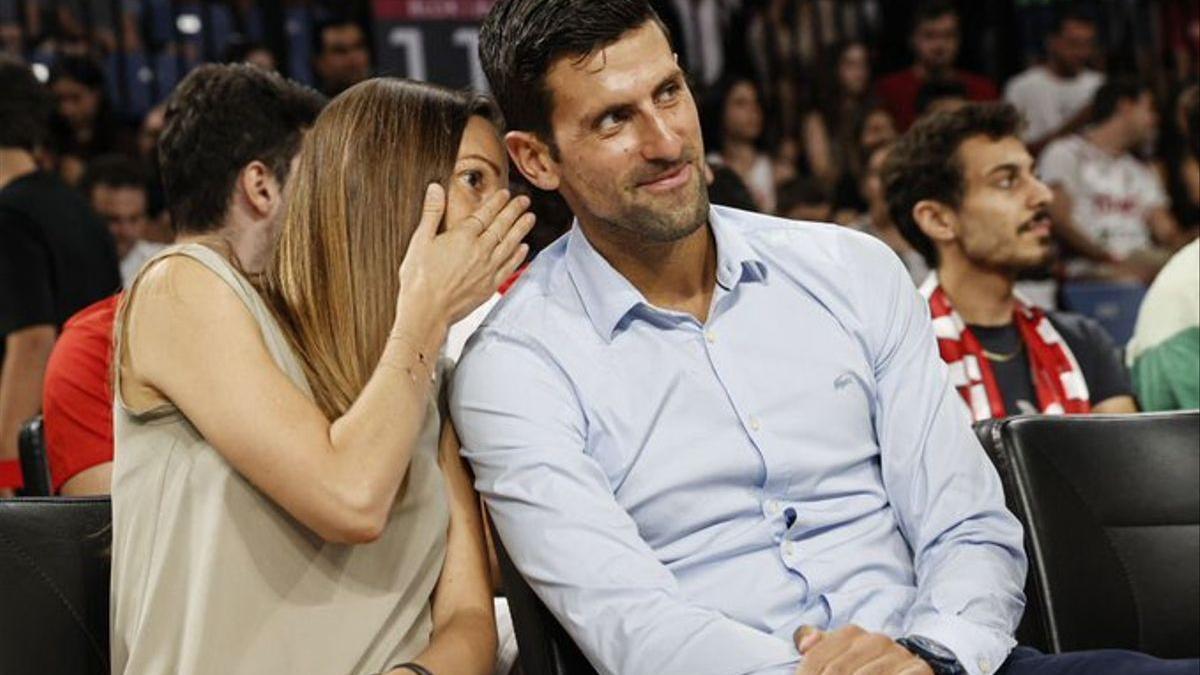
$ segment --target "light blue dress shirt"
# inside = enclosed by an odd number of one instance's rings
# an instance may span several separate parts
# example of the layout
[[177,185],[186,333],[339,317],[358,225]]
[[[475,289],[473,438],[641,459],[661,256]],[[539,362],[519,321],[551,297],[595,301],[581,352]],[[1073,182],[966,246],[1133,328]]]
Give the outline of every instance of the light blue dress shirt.
[[990,673],[1006,659],[1022,609],[1026,565],[1020,524],[1005,508],[999,479],[971,431],[969,418],[938,354],[926,306],[897,257],[881,241],[837,226],[789,221],[714,206],[709,218],[717,249],[716,285],[708,320],[703,326],[690,315],[655,308],[591,246],[578,226],[543,253],[472,338],[454,376],[450,410],[497,531],[519,569],[600,672],[623,675],[793,673],[799,658],[791,634],[803,623],[831,629],[851,623],[894,636],[922,634],[951,648],[970,673]]

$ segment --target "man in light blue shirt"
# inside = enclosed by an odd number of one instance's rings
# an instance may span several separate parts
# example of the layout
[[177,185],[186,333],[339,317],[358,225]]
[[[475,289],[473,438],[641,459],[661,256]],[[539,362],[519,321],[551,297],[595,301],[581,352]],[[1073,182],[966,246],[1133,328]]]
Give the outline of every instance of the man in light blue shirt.
[[[624,675],[851,672],[1022,673],[1006,663],[1022,608],[1026,565],[1020,525],[1005,508],[999,480],[972,434],[965,407],[947,381],[925,306],[899,260],[882,242],[837,226],[794,222],[708,205],[696,107],[656,17],[641,0],[499,0],[480,33],[483,64],[511,128],[505,142],[516,165],[536,187],[560,191],[578,218],[570,233],[543,252],[469,343],[451,390],[451,412],[498,534],[519,569],[600,672]],[[797,646],[792,635],[804,625],[819,628]]]

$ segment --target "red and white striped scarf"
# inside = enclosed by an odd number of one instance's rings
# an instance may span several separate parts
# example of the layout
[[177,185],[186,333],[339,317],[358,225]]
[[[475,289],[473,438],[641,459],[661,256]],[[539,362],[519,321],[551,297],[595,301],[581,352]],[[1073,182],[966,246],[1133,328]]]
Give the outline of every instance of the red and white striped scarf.
[[[933,325],[941,357],[948,364],[951,381],[967,404],[975,421],[1006,416],[1004,399],[982,346],[954,309],[934,273],[921,285],[921,293],[929,303]],[[1069,347],[1041,309],[1025,300],[1017,294],[1014,320],[1027,351],[1040,410],[1047,415],[1087,413],[1091,410],[1089,392],[1081,370]]]

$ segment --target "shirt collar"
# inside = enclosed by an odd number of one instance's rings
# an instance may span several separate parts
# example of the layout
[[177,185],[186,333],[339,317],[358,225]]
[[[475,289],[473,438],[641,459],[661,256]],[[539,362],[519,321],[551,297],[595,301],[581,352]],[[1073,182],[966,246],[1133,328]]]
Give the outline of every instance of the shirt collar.
[[[576,219],[568,236],[565,255],[567,269],[581,298],[585,311],[599,334],[606,340],[611,340],[623,325],[623,320],[636,309],[643,306],[651,307],[641,292],[603,258],[587,239]],[[766,265],[762,259],[746,242],[732,218],[710,209],[708,222],[713,232],[717,250],[716,282],[727,291],[732,290],[740,281],[761,282],[766,279]]]

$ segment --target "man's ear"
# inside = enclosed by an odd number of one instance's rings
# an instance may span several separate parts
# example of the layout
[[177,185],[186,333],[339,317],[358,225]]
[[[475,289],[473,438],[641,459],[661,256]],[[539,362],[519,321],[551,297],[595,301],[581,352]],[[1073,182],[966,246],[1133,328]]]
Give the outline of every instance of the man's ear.
[[254,160],[245,166],[239,174],[238,179],[240,190],[256,218],[263,219],[271,217],[277,208],[281,200],[280,187],[271,170],[262,161]]
[[934,200],[922,200],[913,205],[912,216],[923,233],[936,243],[948,244],[957,238],[957,229],[958,221],[956,212],[945,204]]
[[558,189],[560,182],[558,163],[554,159],[550,147],[534,133],[523,131],[509,131],[504,138],[505,146],[516,167],[529,182],[541,190],[553,191]]

